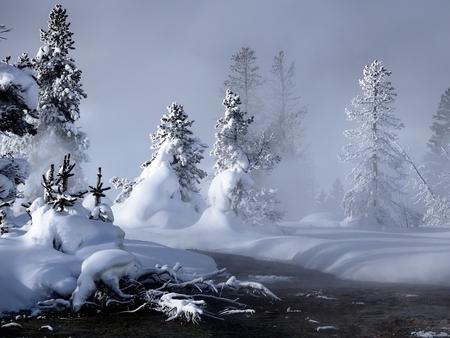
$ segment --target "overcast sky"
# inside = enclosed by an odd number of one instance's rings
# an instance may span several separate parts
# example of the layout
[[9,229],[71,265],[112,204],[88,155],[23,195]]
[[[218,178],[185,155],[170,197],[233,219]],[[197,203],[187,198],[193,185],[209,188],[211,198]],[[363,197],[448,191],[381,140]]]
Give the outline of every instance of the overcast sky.
[[[305,123],[317,171],[316,182],[327,190],[336,177],[346,178],[349,168],[339,163],[337,157],[347,140],[343,135],[343,130],[356,127],[346,120],[345,108],[351,106],[351,100],[362,92],[358,84],[364,66],[376,59],[382,60],[385,67],[392,71],[391,81],[397,94],[396,114],[406,126],[400,134],[400,141],[420,161],[431,134],[429,128],[443,92],[450,86],[450,19],[450,1],[446,0],[388,0],[384,1],[293,0],[217,1],[209,0],[151,1],[77,0],[59,2],[67,9],[76,49],[70,54],[83,72],[81,81],[88,96],[81,104],[81,119],[77,122],[90,137],[91,147],[88,152],[93,161],[83,166],[85,173],[94,181],[97,166],[102,166],[105,180],[115,175],[134,179],[141,171],[139,166],[151,156],[149,133],[155,132],[161,116],[166,113],[166,106],[174,101],[183,104],[190,118],[195,120],[194,132],[211,147],[214,140],[214,124],[224,111],[219,90],[230,72],[230,57],[245,45],[255,50],[261,75],[268,76],[273,57],[282,49],[288,62],[295,61],[297,88],[303,105],[309,106]],[[13,29],[0,44],[0,58],[10,54],[14,61],[23,51],[34,57],[41,44],[38,29],[47,29],[48,14],[57,2],[47,1],[0,0],[0,22]]]

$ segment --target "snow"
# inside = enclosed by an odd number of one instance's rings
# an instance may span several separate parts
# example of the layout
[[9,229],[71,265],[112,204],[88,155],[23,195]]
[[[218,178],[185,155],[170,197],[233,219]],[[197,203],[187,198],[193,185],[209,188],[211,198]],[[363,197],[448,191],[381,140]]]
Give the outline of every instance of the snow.
[[123,225],[128,228],[158,227],[169,228],[181,228],[189,226],[196,222],[200,218],[200,214],[195,210],[197,205],[186,203],[182,201],[178,179],[170,164],[173,155],[170,154],[169,150],[171,146],[170,142],[165,142],[161,147],[156,157],[150,166],[146,167],[141,174],[141,182],[135,186],[130,196],[123,203],[117,204],[112,207],[114,214],[115,223]]
[[22,70],[10,65],[4,63],[0,63],[0,90],[7,90],[11,85],[15,85],[20,88],[21,95],[25,102],[27,106],[31,109],[36,109],[38,102],[38,91],[39,89],[35,81],[27,70]]
[[413,337],[429,338],[446,337],[450,337],[450,335],[444,332],[437,333],[432,331],[418,331],[416,332],[412,332],[411,335]]
[[[134,277],[142,269],[154,269],[170,273],[182,266],[183,273],[195,275],[217,270],[213,258],[184,249],[198,249],[206,251],[228,253],[288,263],[329,273],[344,279],[379,282],[426,284],[450,286],[450,266],[446,263],[450,260],[449,229],[428,227],[416,228],[378,228],[362,229],[340,226],[340,220],[328,213],[313,214],[297,222],[281,223],[279,227],[264,225],[248,225],[229,208],[229,191],[239,174],[239,169],[225,170],[213,180],[209,194],[211,205],[201,214],[195,212],[188,203],[180,201],[179,185],[168,162],[163,157],[147,168],[142,180],[125,202],[112,207],[115,218],[114,224],[89,218],[93,205],[91,196],[83,204],[78,201],[66,212],[59,212],[45,203],[42,198],[36,200],[29,209],[32,218],[30,222],[22,215],[14,220],[18,226],[0,237],[0,254],[2,258],[0,273],[0,313],[25,309],[35,310],[38,302],[54,299],[48,306],[62,305],[61,299],[71,300],[74,310],[79,309],[95,288],[96,283],[101,281],[119,293],[118,280],[124,276]],[[188,298],[175,304],[169,294],[161,300],[161,307],[173,307],[173,316],[186,316],[190,310],[193,321],[201,313],[201,305]],[[255,282],[239,281],[232,277],[224,285],[236,289],[253,288],[255,292],[268,292]],[[269,276],[248,276],[252,280],[269,282],[287,281],[289,276]]]
[[122,293],[119,286],[119,280],[123,277],[128,276],[134,279],[137,274],[137,270],[140,265],[139,261],[130,253],[123,250],[113,249],[97,251],[90,256],[82,263],[81,272],[77,280],[77,287],[72,295],[74,311],[78,311],[84,303],[96,290],[96,282],[102,281],[119,295],[125,298],[131,298],[131,295],[127,295]]

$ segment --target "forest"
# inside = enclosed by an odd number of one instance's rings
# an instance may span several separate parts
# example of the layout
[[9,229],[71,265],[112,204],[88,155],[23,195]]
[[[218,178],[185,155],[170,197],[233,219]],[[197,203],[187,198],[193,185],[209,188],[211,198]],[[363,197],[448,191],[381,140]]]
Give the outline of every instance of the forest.
[[[246,45],[232,55],[229,75],[220,86],[222,106],[216,108],[223,113],[210,128],[214,130],[214,144],[207,145],[194,132],[195,121],[188,116],[189,108],[174,97],[150,135],[150,153],[138,177],[103,177],[104,168],[98,167],[97,176],[89,179],[83,171],[83,165],[89,162],[90,137],[77,124],[82,112],[79,104],[88,97],[82,85],[82,74],[71,55],[75,45],[66,9],[57,4],[50,12],[47,30],[40,30],[41,47],[32,58],[25,52],[14,60],[7,55],[0,64],[0,129],[2,136],[0,167],[0,242],[9,243],[7,256],[15,258],[2,274],[9,274],[24,263],[21,251],[39,252],[41,258],[55,259],[55,274],[37,273],[4,284],[22,283],[27,290],[23,299],[11,300],[4,290],[0,297],[7,297],[9,305],[0,306],[0,313],[27,309],[56,311],[61,308],[77,311],[90,304],[100,285],[109,289],[109,296],[128,305],[131,298],[138,306],[149,306],[168,315],[169,320],[181,317],[197,323],[202,315],[216,316],[201,310],[205,301],[184,294],[193,289],[215,293],[220,289],[243,290],[274,300],[279,298],[260,283],[239,281],[232,277],[222,283],[211,280],[224,272],[202,255],[190,257],[192,266],[184,271],[177,260],[184,255],[176,250],[197,248],[228,251],[263,258],[284,260],[344,277],[367,280],[379,278],[369,274],[361,262],[354,263],[362,270],[345,269],[339,258],[364,247],[372,256],[386,252],[382,231],[392,232],[392,238],[406,243],[399,262],[393,262],[390,271],[394,272],[404,259],[410,263],[412,246],[421,229],[431,237],[422,244],[427,260],[435,253],[426,250],[446,239],[450,218],[449,182],[450,138],[450,88],[443,92],[430,128],[431,132],[422,161],[414,158],[400,140],[398,133],[406,127],[396,115],[396,90],[386,63],[376,59],[362,68],[362,78],[353,80],[360,85],[360,93],[350,101],[343,115],[354,127],[342,131],[349,142],[342,145],[339,161],[352,167],[344,181],[337,175],[330,189],[316,189],[315,166],[306,134],[314,132],[306,124],[309,108],[302,101],[297,85],[295,63],[280,49],[275,55],[267,78],[260,72],[255,51]],[[301,246],[324,245],[324,227],[331,234],[340,232],[353,239],[360,234],[375,239],[370,245],[363,241],[356,246],[327,243],[331,249],[317,252],[311,261]],[[401,282],[416,282],[440,267],[425,265],[392,278]],[[7,38],[12,28],[0,25],[0,43],[15,43]],[[155,251],[164,251],[162,245],[177,248],[162,255],[153,269]],[[123,291],[125,282],[134,287],[132,296]],[[119,191],[113,202],[108,197],[113,187]],[[214,164],[210,169],[203,165],[206,159]],[[435,283],[445,284],[445,273]],[[201,278],[189,270],[201,269]],[[329,257],[338,253],[335,261],[329,263]],[[269,242],[260,248],[255,242]],[[383,264],[373,261],[377,270]],[[132,249],[137,240],[145,241]],[[436,249],[442,256],[450,253]]]

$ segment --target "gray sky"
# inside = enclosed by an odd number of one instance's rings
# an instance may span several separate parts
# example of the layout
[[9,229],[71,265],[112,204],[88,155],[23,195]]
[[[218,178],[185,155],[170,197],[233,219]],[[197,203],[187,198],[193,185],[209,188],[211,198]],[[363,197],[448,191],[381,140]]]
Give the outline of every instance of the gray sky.
[[[167,112],[165,107],[175,100],[183,105],[190,118],[195,120],[194,132],[211,147],[214,140],[214,124],[224,111],[219,90],[229,73],[230,57],[245,45],[255,50],[261,75],[268,76],[273,57],[282,49],[288,62],[295,61],[297,86],[302,105],[309,105],[305,123],[317,171],[316,182],[328,190],[337,175],[344,179],[350,167],[338,163],[337,156],[347,141],[342,131],[356,126],[346,121],[345,107],[351,107],[351,100],[362,92],[358,84],[364,66],[376,59],[382,60],[385,67],[392,71],[391,81],[397,93],[396,114],[406,126],[400,134],[400,141],[419,161],[426,150],[426,143],[431,135],[429,128],[442,94],[450,85],[450,19],[450,0],[413,0],[346,1],[330,0],[234,1],[193,0],[165,1],[72,0],[59,2],[67,9],[76,49],[71,54],[82,71],[82,82],[88,97],[81,105],[81,119],[77,122],[90,137],[91,147],[88,152],[93,162],[83,166],[86,175],[94,182],[97,166],[102,166],[105,180],[115,175],[132,179],[141,173],[140,164],[151,156],[149,133],[155,132],[161,116]],[[48,14],[57,2],[49,1],[0,0],[0,22],[13,29],[0,44],[0,58],[11,54],[14,61],[23,51],[33,57],[42,44],[39,40],[39,29],[47,29]]]

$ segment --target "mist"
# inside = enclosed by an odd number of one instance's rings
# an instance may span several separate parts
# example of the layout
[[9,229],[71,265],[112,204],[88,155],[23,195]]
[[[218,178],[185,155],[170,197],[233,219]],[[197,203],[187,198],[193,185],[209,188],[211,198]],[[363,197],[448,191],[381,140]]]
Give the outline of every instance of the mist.
[[[391,81],[397,95],[395,115],[406,125],[399,135],[399,142],[420,163],[431,134],[429,128],[441,95],[449,86],[450,73],[448,36],[450,3],[446,1],[428,1],[384,0],[375,2],[347,1],[230,1],[224,2],[142,1],[59,1],[67,9],[76,49],[69,53],[83,72],[81,82],[88,98],[81,103],[81,118],[77,125],[91,138],[91,146],[87,152],[92,162],[81,165],[91,183],[95,181],[97,169],[101,165],[105,181],[114,176],[133,179],[141,173],[140,165],[151,157],[149,134],[154,132],[168,105],[175,101],[183,105],[193,124],[193,132],[210,146],[201,167],[208,172],[212,171],[213,159],[207,154],[214,142],[214,124],[223,113],[224,82],[230,73],[230,57],[243,46],[249,46],[255,51],[261,77],[268,78],[273,58],[280,49],[284,51],[287,63],[295,61],[296,81],[300,104],[308,108],[304,119],[305,137],[312,159],[316,192],[329,189],[338,176],[347,188],[346,176],[352,167],[338,162],[337,157],[348,140],[343,136],[344,130],[355,127],[346,120],[345,108],[351,106],[351,100],[361,93],[358,82],[364,66],[379,58],[392,73]],[[11,55],[13,61],[25,51],[33,58],[42,44],[39,40],[39,29],[47,29],[48,14],[56,3],[46,0],[35,2],[18,0],[0,3],[0,22],[12,29],[0,43],[1,57]],[[274,188],[279,188],[280,199],[292,211],[296,196],[283,188],[283,178],[298,176],[300,181],[306,178],[304,172],[283,167],[278,175],[274,172],[267,182]],[[119,192],[113,189],[107,193],[113,199]],[[303,211],[294,217],[303,217]]]

